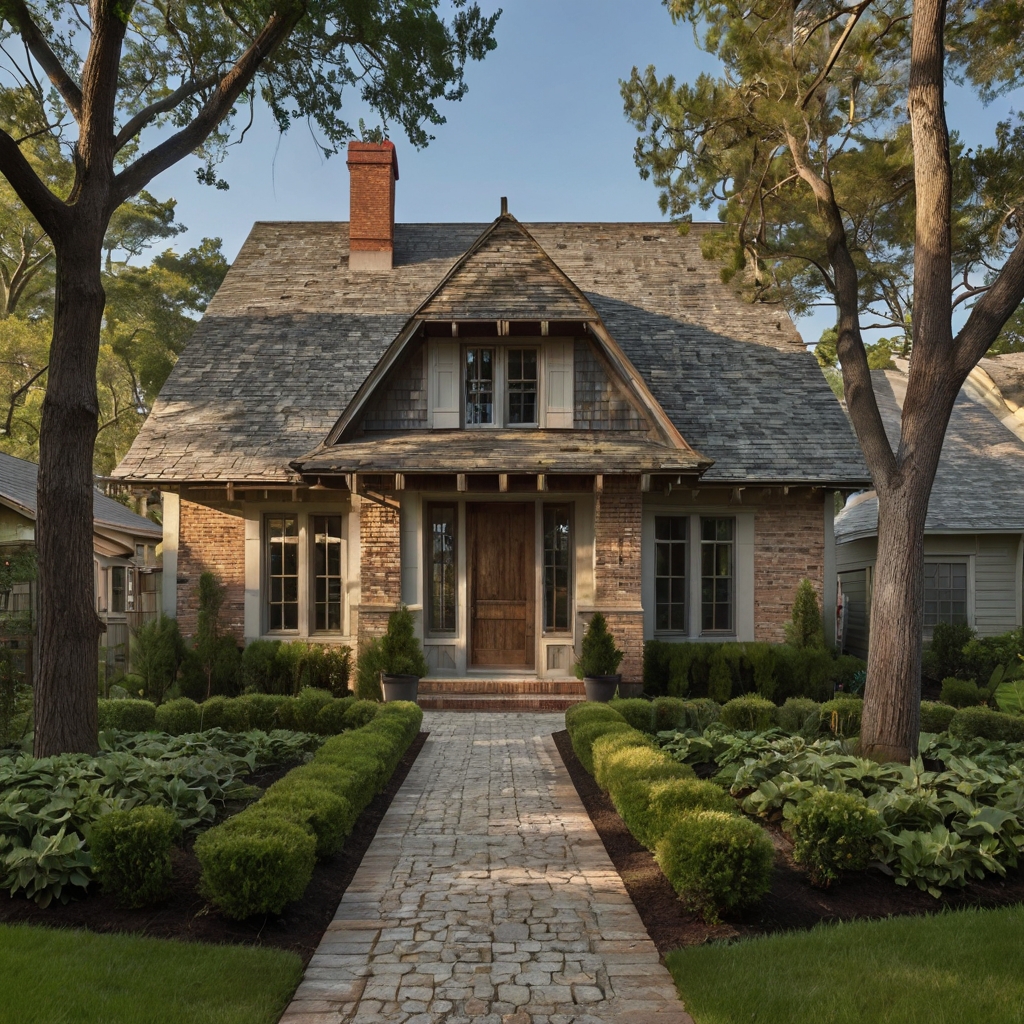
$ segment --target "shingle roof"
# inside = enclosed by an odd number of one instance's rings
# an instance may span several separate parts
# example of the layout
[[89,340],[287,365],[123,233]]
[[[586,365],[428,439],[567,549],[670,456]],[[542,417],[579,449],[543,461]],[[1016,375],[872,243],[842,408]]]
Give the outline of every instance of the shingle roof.
[[[36,464],[0,452],[0,499],[11,503],[32,520],[36,517],[36,492],[38,469]],[[115,527],[135,535],[161,538],[162,528],[150,520],[138,515],[120,503],[94,489],[94,520],[97,524]]]
[[[963,389],[956,400],[947,430],[926,519],[926,532],[1024,532],[1024,442],[1004,426],[990,410]],[[872,376],[876,396],[889,439],[894,448],[899,442],[901,411],[906,389],[906,376],[898,371],[873,371]],[[874,535],[877,530],[878,501],[870,495],[841,512],[834,522],[837,540],[843,542]]]
[[[165,386],[138,438],[114,474],[123,478],[168,481],[296,479],[288,464],[323,441],[360,385],[412,315],[489,225],[478,224],[396,224],[394,268],[387,273],[349,272],[346,223],[257,223]],[[720,281],[718,265],[702,260],[699,225],[683,236],[669,224],[526,224],[539,245],[590,301],[687,442],[715,462],[704,480],[859,484],[869,479],[849,423],[783,309],[745,303]]]

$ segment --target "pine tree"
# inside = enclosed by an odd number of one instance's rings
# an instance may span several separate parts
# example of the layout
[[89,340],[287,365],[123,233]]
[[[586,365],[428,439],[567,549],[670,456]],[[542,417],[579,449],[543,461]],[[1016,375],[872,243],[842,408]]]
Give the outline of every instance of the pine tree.
[[797,589],[793,607],[791,620],[786,626],[786,641],[793,646],[801,648],[824,648],[825,641],[821,615],[815,590],[810,580],[803,579]]

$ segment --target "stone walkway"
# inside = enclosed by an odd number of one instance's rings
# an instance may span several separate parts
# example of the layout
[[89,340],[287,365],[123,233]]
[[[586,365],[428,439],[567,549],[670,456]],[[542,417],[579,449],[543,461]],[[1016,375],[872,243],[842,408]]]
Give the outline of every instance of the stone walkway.
[[654,947],[578,797],[550,735],[565,725],[561,714],[426,713],[423,727],[431,735],[386,815],[280,1024],[626,1024],[692,1024]]

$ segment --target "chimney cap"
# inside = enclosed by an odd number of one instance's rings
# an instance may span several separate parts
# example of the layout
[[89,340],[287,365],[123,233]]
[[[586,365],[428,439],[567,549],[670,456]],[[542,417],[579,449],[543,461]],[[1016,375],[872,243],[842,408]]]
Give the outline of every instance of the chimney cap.
[[508,200],[506,196],[502,196],[500,200],[500,211],[503,216],[508,214]]
[[354,164],[392,163],[395,181],[399,180],[399,172],[396,147],[389,139],[380,143],[366,142],[352,140],[348,142],[347,163],[350,168]]

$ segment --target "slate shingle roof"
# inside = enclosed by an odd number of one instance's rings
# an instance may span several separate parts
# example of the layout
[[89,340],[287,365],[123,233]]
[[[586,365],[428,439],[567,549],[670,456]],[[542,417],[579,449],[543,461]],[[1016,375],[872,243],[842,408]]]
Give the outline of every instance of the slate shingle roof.
[[[478,224],[400,224],[395,227],[394,269],[384,274],[348,271],[346,223],[256,223],[116,476],[155,481],[247,480],[268,481],[296,479],[288,464],[323,441],[367,375],[416,310],[489,225]],[[525,224],[540,246],[585,295],[688,443],[715,462],[704,480],[858,485],[869,479],[849,423],[782,308],[745,304],[721,283],[718,267],[700,256],[701,225],[682,236],[669,224]],[[529,283],[545,294],[539,266],[530,266]]]
[[[1024,532],[1024,442],[999,421],[985,405],[971,397],[966,389],[960,392],[950,418],[926,518],[926,532]],[[889,439],[894,448],[899,442],[901,410],[906,388],[906,376],[897,371],[872,371],[872,377],[876,396]],[[872,536],[877,532],[878,501],[870,495],[841,512],[835,521],[836,539],[841,542]]]
[[[38,471],[38,465],[0,452],[0,499],[10,502],[31,519],[36,517],[36,494]],[[94,520],[97,524],[111,526],[138,536],[146,536],[158,539],[162,537],[162,527],[135,513],[120,503],[94,489]]]

